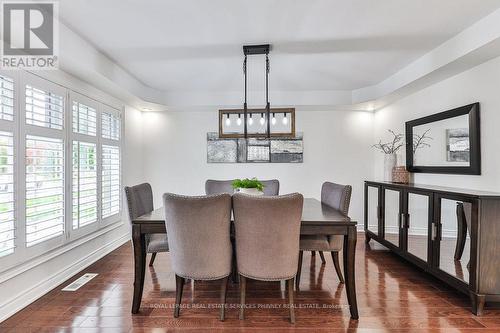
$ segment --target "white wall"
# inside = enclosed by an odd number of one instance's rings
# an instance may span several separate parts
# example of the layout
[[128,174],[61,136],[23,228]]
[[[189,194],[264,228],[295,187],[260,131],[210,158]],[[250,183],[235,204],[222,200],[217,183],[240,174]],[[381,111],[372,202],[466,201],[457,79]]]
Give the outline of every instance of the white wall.
[[155,196],[155,206],[161,206],[161,196],[165,191],[184,194],[204,194],[204,186],[206,179],[229,179],[245,177],[256,177],[260,179],[280,179],[281,193],[300,192],[305,196],[319,198],[321,185],[325,180],[353,185],[353,192],[350,215],[362,225],[363,181],[371,178],[373,171],[371,146],[373,136],[372,127],[373,113],[346,111],[305,111],[297,110],[296,117],[297,131],[304,133],[304,164],[208,164],[206,154],[206,132],[218,130],[218,113],[216,109],[212,112],[143,112],[144,134],[144,173],[147,181],[151,182]]
[[[89,265],[130,239],[130,229],[125,206],[123,206],[123,222],[103,229],[98,236],[94,234],[82,238],[61,248],[56,249],[19,266],[0,274],[0,322],[16,312]],[[124,185],[136,184],[143,181],[142,154],[142,112],[126,106],[125,111],[125,137],[122,161],[124,166],[123,181]]]

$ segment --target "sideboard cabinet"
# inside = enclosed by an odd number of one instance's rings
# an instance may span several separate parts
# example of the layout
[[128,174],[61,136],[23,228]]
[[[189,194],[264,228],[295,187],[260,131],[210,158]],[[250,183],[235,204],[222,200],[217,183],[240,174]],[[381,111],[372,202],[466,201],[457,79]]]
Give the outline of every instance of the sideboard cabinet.
[[482,313],[485,302],[500,302],[500,193],[451,188],[427,185],[365,181],[364,226],[367,244],[372,239],[382,244],[400,256],[446,283],[470,296],[472,305],[472,312],[478,316]]

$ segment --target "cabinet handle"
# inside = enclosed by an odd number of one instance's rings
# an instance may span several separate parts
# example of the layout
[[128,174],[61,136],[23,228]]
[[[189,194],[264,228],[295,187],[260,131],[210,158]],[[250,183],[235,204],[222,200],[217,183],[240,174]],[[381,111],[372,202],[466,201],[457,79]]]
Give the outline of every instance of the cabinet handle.
[[400,229],[404,228],[406,224],[406,217],[404,213],[401,213],[400,224]]
[[437,228],[437,226],[435,222],[432,223],[431,234],[431,238],[433,241],[436,240]]

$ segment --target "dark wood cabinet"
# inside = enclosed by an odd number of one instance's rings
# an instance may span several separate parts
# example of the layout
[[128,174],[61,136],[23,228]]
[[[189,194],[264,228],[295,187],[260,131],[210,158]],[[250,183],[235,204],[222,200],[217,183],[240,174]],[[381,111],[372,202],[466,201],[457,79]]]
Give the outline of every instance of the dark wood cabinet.
[[479,316],[482,312],[485,302],[500,302],[500,193],[489,192],[424,185],[365,181],[365,231],[366,241],[375,240],[407,260],[451,286],[469,295],[472,303],[472,312]]

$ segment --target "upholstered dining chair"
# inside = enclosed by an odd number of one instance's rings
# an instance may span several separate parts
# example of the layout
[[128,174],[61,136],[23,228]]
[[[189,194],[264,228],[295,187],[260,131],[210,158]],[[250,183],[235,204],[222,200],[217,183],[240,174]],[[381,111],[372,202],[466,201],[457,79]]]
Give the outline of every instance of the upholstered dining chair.
[[[323,251],[327,251],[331,253],[332,259],[336,272],[341,283],[345,283],[340,269],[339,254],[343,247],[343,236],[339,235],[333,235],[329,236],[323,235],[304,235],[300,237],[300,248],[298,270],[296,280],[296,289],[299,289],[302,261],[303,255],[303,251],[319,251],[322,258],[323,263],[325,263]],[[349,208],[352,189],[351,185],[342,185],[329,182],[325,182],[322,186],[321,193],[321,201],[322,203],[340,211],[343,215],[348,215]]]
[[220,311],[220,320],[224,321],[228,277],[231,272],[231,260],[232,252],[230,239],[231,195],[226,193],[206,196],[191,197],[165,193],[163,197],[165,212],[165,221],[168,237],[172,267],[176,278],[176,296],[174,312],[174,317],[179,317],[180,307],[185,279],[198,280],[221,280],[220,299],[221,306]]
[[[233,180],[214,180],[208,179],[205,184],[205,191],[207,195],[211,194],[226,193],[233,194],[234,192],[232,185]],[[280,185],[278,180],[274,179],[268,180],[261,181],[264,186],[264,192],[263,190],[265,196],[272,196],[279,195],[279,189]]]
[[294,296],[293,280],[296,275],[298,261],[300,230],[303,202],[303,196],[297,193],[280,196],[267,197],[263,196],[252,196],[239,193],[233,195],[233,206],[236,244],[237,266],[240,282],[241,305],[240,310],[240,319],[244,319],[244,311],[246,299],[246,278],[263,281],[286,281],[290,308],[290,321],[294,324],[295,318],[293,302]]
[[[153,211],[153,197],[151,185],[148,183],[143,183],[141,184],[129,187],[125,187],[125,191],[127,202],[130,221],[140,216]],[[154,261],[158,252],[169,252],[167,237],[165,234],[151,234],[146,236],[146,245],[147,253],[152,253],[149,266],[153,266]]]

